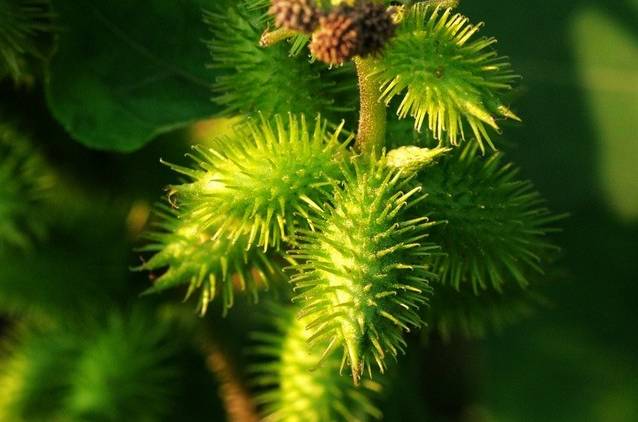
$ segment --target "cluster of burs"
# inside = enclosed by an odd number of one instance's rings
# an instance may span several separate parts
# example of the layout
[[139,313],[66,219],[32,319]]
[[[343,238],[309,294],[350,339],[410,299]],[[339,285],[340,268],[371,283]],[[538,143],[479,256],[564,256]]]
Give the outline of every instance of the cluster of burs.
[[541,197],[498,150],[501,123],[518,119],[506,104],[517,77],[504,57],[493,51],[494,39],[476,35],[481,27],[454,10],[456,1],[405,2],[282,0],[242,0],[206,13],[211,29],[212,68],[217,74],[214,100],[223,106],[235,124],[230,132],[192,150],[192,167],[168,164],[188,181],[170,186],[166,203],[157,207],[155,229],[147,233],[147,259],[140,269],[154,273],[152,293],[186,284],[188,297],[197,296],[198,311],[203,315],[211,304],[226,314],[244,296],[255,302],[255,314],[270,316],[272,330],[256,336],[261,358],[253,373],[263,392],[259,401],[271,420],[355,420],[381,416],[374,404],[375,395],[381,394],[384,376],[405,351],[408,336],[435,331],[445,338],[455,335],[478,335],[527,315],[540,299],[533,287],[543,282],[543,270],[557,252],[547,238],[556,217],[547,210]]

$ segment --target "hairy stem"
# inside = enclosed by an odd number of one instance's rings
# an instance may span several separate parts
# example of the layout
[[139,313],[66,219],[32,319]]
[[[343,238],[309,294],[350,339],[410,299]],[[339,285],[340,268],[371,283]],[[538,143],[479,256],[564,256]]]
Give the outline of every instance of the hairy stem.
[[386,107],[384,103],[379,100],[379,83],[370,77],[375,65],[375,58],[370,58],[364,59],[357,56],[354,60],[357,72],[358,78],[360,97],[360,112],[358,129],[356,139],[356,146],[359,151],[363,153],[370,153],[374,151],[378,155],[384,145],[386,124]]

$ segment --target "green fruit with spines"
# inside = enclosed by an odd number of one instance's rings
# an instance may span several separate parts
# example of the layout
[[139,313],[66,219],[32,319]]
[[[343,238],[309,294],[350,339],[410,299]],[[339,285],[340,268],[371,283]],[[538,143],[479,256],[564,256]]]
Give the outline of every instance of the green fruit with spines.
[[460,139],[465,139],[468,128],[483,151],[485,142],[493,148],[487,126],[498,131],[497,117],[519,120],[517,116],[502,103],[502,96],[518,78],[513,72],[507,58],[498,55],[491,47],[497,42],[494,38],[474,38],[482,24],[472,25],[467,18],[451,10],[424,4],[416,4],[408,7],[393,39],[388,43],[374,73],[380,84],[380,99],[389,104],[394,97],[402,96],[396,112],[401,119],[409,115],[415,118],[415,128],[420,131],[424,122],[437,139],[447,144],[457,145]]
[[203,230],[213,229],[213,239],[224,238],[237,242],[241,238],[247,237],[245,248],[260,247],[265,251],[272,247],[280,250],[283,242],[293,242],[292,236],[299,228],[308,228],[311,221],[309,214],[310,209],[320,209],[320,204],[330,196],[331,187],[340,176],[340,165],[350,155],[347,146],[353,136],[342,136],[344,123],[332,130],[328,130],[328,123],[317,116],[314,128],[309,127],[304,116],[289,114],[287,121],[278,115],[269,120],[262,116],[259,123],[250,120],[232,136],[216,139],[209,148],[195,148],[196,153],[191,156],[200,168],[194,169],[172,165],[173,169],[193,179],[192,183],[170,186],[171,194],[178,206],[189,207],[192,218]]
[[11,249],[26,250],[36,241],[43,238],[46,232],[47,220],[45,210],[46,200],[55,182],[55,178],[42,156],[36,151],[27,137],[21,134],[11,125],[4,123],[0,123],[0,251]]
[[264,420],[283,422],[362,421],[381,418],[381,412],[374,406],[371,396],[380,394],[381,384],[371,380],[363,380],[360,386],[354,386],[350,378],[341,374],[342,360],[340,356],[334,355],[322,357],[326,345],[316,344],[310,347],[307,342],[311,334],[306,327],[311,320],[307,317],[298,317],[298,307],[269,303],[266,308],[272,330],[253,333],[252,336],[256,343],[251,349],[252,353],[263,362],[254,364],[250,369],[253,384],[262,391],[256,395],[256,402],[261,406]]
[[247,238],[243,235],[234,242],[224,237],[213,238],[214,228],[202,229],[190,220],[190,215],[187,209],[176,209],[164,204],[159,204],[154,211],[158,220],[154,225],[153,229],[145,234],[145,238],[151,242],[139,251],[155,253],[152,257],[135,269],[161,273],[154,280],[154,285],[145,293],[155,293],[188,283],[187,299],[198,290],[197,312],[202,316],[206,313],[209,303],[219,296],[221,300],[222,311],[224,316],[234,304],[236,291],[247,293],[253,302],[257,302],[259,290],[268,288],[272,280],[284,279],[277,260],[258,249],[247,247]]
[[426,217],[407,218],[407,210],[421,201],[423,196],[415,198],[422,188],[410,186],[411,179],[403,177],[402,172],[385,167],[383,159],[377,160],[374,156],[355,159],[352,166],[343,166],[343,187],[335,190],[332,203],[319,210],[313,220],[314,231],[308,230],[299,234],[300,247],[290,253],[293,258],[302,262],[294,267],[297,272],[292,278],[303,315],[311,321],[308,326],[311,344],[318,342],[327,344],[325,354],[329,355],[336,348],[343,348],[343,359],[350,365],[354,382],[358,382],[365,371],[372,377],[372,366],[377,367],[382,372],[386,369],[388,357],[396,358],[404,349],[403,333],[422,325],[418,309],[426,303],[430,292],[430,280],[436,276],[429,269],[428,261],[439,249],[427,240],[430,223]]
[[423,169],[415,181],[428,196],[421,209],[413,209],[413,216],[427,215],[436,221],[443,222],[431,231],[432,240],[441,246],[445,254],[435,258],[434,264],[441,283],[460,289],[471,288],[474,293],[492,289],[499,292],[508,284],[514,284],[524,288],[530,284],[530,276],[541,274],[548,257],[555,256],[558,250],[551,242],[548,235],[555,231],[553,223],[565,217],[548,211],[543,199],[530,182],[519,178],[518,171],[512,164],[505,161],[502,153],[494,153],[486,157],[481,156],[475,144],[469,144],[440,159],[440,164]]
[[[207,43],[212,59],[209,67],[216,72],[216,79],[213,85],[214,101],[222,107],[226,115],[243,115],[251,113],[260,112],[267,116],[293,111],[311,116],[320,113],[328,117],[337,117],[354,110],[353,101],[343,101],[351,96],[344,95],[344,89],[352,93],[351,97],[356,98],[356,87],[351,77],[346,79],[350,82],[345,84],[344,70],[338,69],[332,71],[317,63],[312,63],[305,57],[291,57],[289,43],[280,43],[266,47],[259,46],[259,40],[271,17],[265,12],[269,9],[261,5],[251,8],[244,7],[242,2],[238,5],[222,6],[205,13],[205,20],[209,25],[213,37]],[[220,27],[219,22],[225,22]]]

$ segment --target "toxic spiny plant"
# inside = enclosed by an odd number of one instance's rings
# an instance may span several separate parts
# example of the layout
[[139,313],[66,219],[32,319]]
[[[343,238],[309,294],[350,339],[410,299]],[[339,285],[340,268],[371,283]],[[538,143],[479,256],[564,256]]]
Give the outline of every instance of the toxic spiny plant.
[[329,354],[332,348],[343,346],[344,361],[350,362],[353,378],[357,383],[364,370],[371,374],[373,365],[383,372],[386,366],[385,356],[397,357],[405,345],[401,333],[421,325],[418,309],[428,298],[432,274],[428,271],[428,259],[435,247],[427,242],[428,217],[406,218],[406,208],[416,205],[420,198],[410,201],[421,190],[418,186],[406,192],[409,179],[403,178],[401,172],[386,167],[383,162],[360,163],[353,161],[354,170],[344,169],[343,188],[334,190],[333,203],[320,213],[314,225],[316,230],[299,233],[301,245],[298,250],[292,252],[292,257],[306,262],[295,267],[299,272],[291,280],[300,293],[296,298],[304,304],[302,313],[310,317],[308,328],[311,332],[310,343],[323,340],[328,344],[324,353]]
[[[188,296],[200,291],[199,310],[203,315],[209,302],[219,296],[224,314],[233,306],[235,294],[246,293],[255,300],[273,282],[290,289],[283,304],[267,305],[270,329],[256,334],[254,380],[264,415],[270,420],[362,420],[381,415],[372,403],[379,380],[407,348],[406,333],[432,328],[444,335],[477,335],[528,314],[533,304],[542,302],[532,289],[557,251],[547,237],[556,221],[530,183],[523,180],[495,147],[501,119],[519,120],[507,103],[506,95],[518,78],[505,58],[494,50],[495,39],[477,36],[482,26],[453,10],[457,1],[389,2],[378,1],[244,0],[206,12],[205,19],[211,26],[215,101],[239,121],[231,136],[220,137],[188,154],[194,165],[167,165],[188,180],[168,187],[167,201],[157,207],[156,227],[147,234],[150,256],[140,268],[153,272],[153,292],[186,283]],[[358,103],[358,122],[348,111]],[[408,115],[415,121],[408,126],[399,122]],[[412,136],[424,130],[428,136]],[[358,97],[352,92],[356,80]]]

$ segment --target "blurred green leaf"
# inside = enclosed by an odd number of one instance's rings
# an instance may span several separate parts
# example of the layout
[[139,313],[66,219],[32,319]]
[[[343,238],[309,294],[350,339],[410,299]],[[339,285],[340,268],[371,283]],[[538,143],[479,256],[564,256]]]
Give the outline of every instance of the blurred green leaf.
[[60,32],[58,50],[50,62],[47,91],[48,104],[55,117],[78,141],[92,148],[127,152],[140,148],[155,136],[198,119],[214,115],[218,109],[210,100],[209,83],[213,78],[205,66],[210,57],[201,40],[208,36],[207,29],[202,20],[202,9],[209,4],[206,0],[174,1],[152,0],[141,3],[123,0],[78,2],[71,0],[56,0],[53,7],[59,19]]
[[627,31],[603,11],[593,7],[587,7],[574,16],[571,32],[575,53],[579,66],[579,75],[588,98],[588,104],[598,139],[600,182],[609,205],[618,215],[630,222],[638,217],[638,178],[635,171],[635,158],[638,154],[638,142],[635,142],[635,135],[638,130],[638,122],[635,118],[638,114],[638,45],[631,32]]

